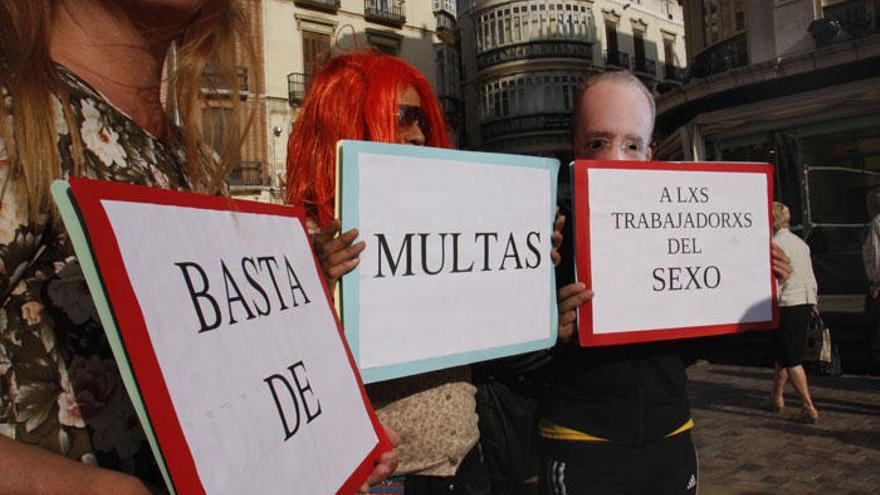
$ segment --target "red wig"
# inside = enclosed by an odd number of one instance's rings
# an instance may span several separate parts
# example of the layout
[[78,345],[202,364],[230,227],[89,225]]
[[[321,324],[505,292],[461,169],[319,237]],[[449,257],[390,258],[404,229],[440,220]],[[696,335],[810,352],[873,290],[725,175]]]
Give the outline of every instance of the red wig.
[[326,63],[313,80],[288,142],[287,165],[287,203],[306,207],[308,214],[318,220],[319,225],[325,225],[334,218],[336,154],[337,142],[344,139],[399,143],[397,108],[400,95],[409,85],[415,89],[428,122],[428,129],[423,129],[427,146],[448,148],[450,145],[441,108],[428,82],[420,72],[399,58],[375,52],[367,52],[336,56]]

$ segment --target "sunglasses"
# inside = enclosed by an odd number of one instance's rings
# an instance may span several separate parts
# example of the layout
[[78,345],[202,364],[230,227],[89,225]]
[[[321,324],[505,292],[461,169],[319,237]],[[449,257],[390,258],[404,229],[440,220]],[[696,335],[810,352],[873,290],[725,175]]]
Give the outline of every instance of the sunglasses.
[[422,132],[427,136],[430,130],[428,119],[422,107],[402,104],[398,105],[397,123],[400,129],[405,129],[411,127],[414,123],[418,124]]

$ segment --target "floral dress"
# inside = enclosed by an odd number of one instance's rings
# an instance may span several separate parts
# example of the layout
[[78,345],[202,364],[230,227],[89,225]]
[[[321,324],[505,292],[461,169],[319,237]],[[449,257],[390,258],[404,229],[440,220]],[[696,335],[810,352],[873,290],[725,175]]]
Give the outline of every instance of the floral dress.
[[[134,474],[148,481],[158,479],[155,462],[120,377],[109,346],[66,232],[48,214],[37,221],[31,221],[19,194],[20,180],[10,179],[7,148],[0,137],[0,295],[0,434],[56,453],[72,459]],[[62,80],[70,87],[67,97],[82,138],[86,176],[165,188],[188,188],[182,151],[172,149],[151,136],[70,71],[58,67]],[[63,116],[59,97],[52,95],[57,146],[65,176],[72,168],[71,133]],[[13,95],[0,83],[0,93],[11,116]]]

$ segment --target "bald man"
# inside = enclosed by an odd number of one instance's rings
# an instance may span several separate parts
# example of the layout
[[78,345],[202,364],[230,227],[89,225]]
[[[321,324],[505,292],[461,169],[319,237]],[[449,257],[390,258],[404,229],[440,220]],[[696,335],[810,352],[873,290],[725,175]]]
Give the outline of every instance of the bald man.
[[[594,295],[581,283],[572,283],[559,290],[560,340],[539,427],[543,445],[541,489],[543,495],[668,494],[695,494],[698,487],[698,467],[696,451],[690,435],[693,425],[687,395],[685,366],[676,342],[660,342],[581,349],[575,342],[576,308]],[[628,71],[597,73],[585,79],[580,87],[573,116],[573,145],[576,159],[648,161],[652,158],[651,140],[655,116],[654,100],[646,87]],[[774,246],[774,271],[783,281],[791,271],[785,255]]]

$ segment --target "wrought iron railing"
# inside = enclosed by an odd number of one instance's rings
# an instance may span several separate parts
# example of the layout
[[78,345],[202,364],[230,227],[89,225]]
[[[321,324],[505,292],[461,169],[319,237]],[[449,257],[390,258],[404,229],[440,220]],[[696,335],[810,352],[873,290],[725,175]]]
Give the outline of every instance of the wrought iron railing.
[[[228,94],[233,89],[229,87],[228,82],[224,75],[213,67],[209,66],[203,71],[202,75],[201,84],[202,92],[211,93]],[[243,67],[238,67],[235,74],[238,84],[238,90],[242,93],[247,93],[249,88],[247,69]]]
[[664,79],[668,81],[684,82],[686,73],[687,72],[683,69],[670,64],[664,64]]
[[656,78],[656,61],[650,59],[637,57],[634,61],[634,70],[636,73],[648,75]]
[[608,66],[618,67],[628,69],[630,68],[629,54],[625,52],[607,50],[605,57],[605,65]]
[[500,136],[531,131],[556,130],[565,130],[571,128],[571,117],[570,113],[549,113],[521,116],[488,122],[481,124],[481,135],[483,139],[489,139]]
[[308,73],[290,73],[287,77],[288,81],[289,101],[292,104],[302,102],[310,85],[312,76]]
[[264,182],[263,165],[261,161],[241,161],[234,168],[228,180],[229,186],[263,186]]
[[689,69],[691,77],[702,78],[714,74],[727,71],[734,68],[748,65],[749,58],[747,38],[745,31],[738,34],[716,44],[696,55],[694,62],[690,65]]
[[450,13],[444,10],[435,11],[435,14],[437,24],[436,28],[437,32],[454,32],[457,23],[455,17]]
[[478,68],[482,69],[490,66],[513,61],[544,58],[577,58],[588,63],[592,62],[592,48],[590,42],[570,41],[548,41],[536,41],[505,46],[481,53],[477,57]]
[[849,0],[822,7],[823,18],[836,21],[844,32],[852,38],[864,37],[872,33],[880,33],[880,22],[878,18],[880,14],[880,1],[874,0]]
[[365,0],[365,17],[371,21],[401,26],[405,23],[406,19],[405,12],[405,2],[401,0]]
[[341,4],[340,0],[294,0],[295,5],[319,10],[329,12],[337,12]]

